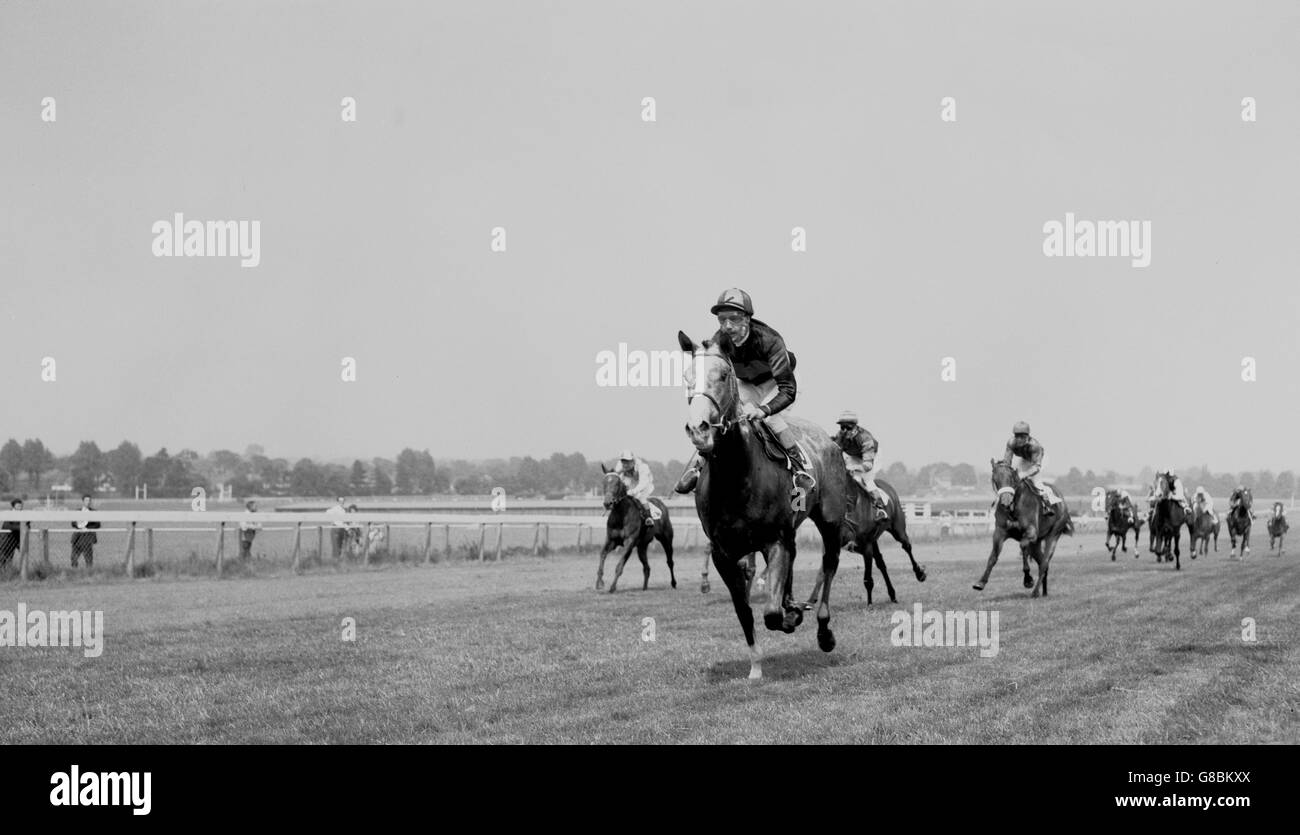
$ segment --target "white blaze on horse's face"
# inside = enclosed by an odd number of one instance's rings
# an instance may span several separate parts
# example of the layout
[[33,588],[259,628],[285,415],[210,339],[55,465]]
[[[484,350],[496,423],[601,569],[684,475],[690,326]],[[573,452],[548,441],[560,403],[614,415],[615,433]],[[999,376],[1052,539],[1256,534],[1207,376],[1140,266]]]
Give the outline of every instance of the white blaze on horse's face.
[[684,372],[688,401],[688,421],[685,428],[692,443],[699,452],[711,452],[714,446],[717,428],[723,419],[718,407],[727,399],[724,383],[726,375],[727,360],[719,356],[697,352],[692,355],[692,361]]

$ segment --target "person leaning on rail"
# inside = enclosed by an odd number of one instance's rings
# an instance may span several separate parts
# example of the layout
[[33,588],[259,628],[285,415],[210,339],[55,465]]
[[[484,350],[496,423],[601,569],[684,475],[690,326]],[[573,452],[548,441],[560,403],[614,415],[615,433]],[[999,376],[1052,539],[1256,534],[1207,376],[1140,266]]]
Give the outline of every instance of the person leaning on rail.
[[[10,520],[5,522],[0,527],[0,567],[7,565],[12,559],[21,541],[21,530],[24,524],[17,521]],[[20,498],[11,499],[10,505],[11,509],[20,513],[23,509],[23,502]],[[26,522],[26,528],[30,534],[31,522]]]

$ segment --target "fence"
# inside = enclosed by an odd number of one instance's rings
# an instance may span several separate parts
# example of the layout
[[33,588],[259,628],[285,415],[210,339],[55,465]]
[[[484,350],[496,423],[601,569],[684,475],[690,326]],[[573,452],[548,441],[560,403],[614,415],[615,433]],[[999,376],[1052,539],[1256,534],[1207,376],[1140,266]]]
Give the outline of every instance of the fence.
[[[0,548],[0,554],[17,551],[21,579],[28,579],[34,539],[39,542],[41,562],[50,564],[52,534],[95,534],[117,545],[114,549],[97,542],[96,548],[122,554],[128,576],[134,574],[137,563],[153,564],[158,544],[176,549],[177,537],[183,536],[181,550],[211,549],[219,577],[228,561],[227,534],[232,538],[231,550],[238,549],[242,523],[258,523],[259,551],[266,552],[269,533],[292,534],[271,546],[288,553],[294,572],[299,571],[314,539],[316,557],[324,561],[327,531],[362,530],[360,559],[367,565],[379,548],[372,548],[372,530],[383,530],[383,548],[393,550],[400,540],[428,564],[436,554],[449,559],[457,549],[478,560],[501,559],[506,548],[530,550],[536,556],[557,547],[574,547],[580,552],[603,544],[605,520],[600,516],[482,513],[355,512],[342,516],[320,512],[171,511],[142,509],[122,511],[0,510],[0,522],[19,522],[22,534],[18,545]],[[931,503],[911,502],[903,504],[910,532],[939,536],[978,536],[991,529],[992,517],[988,510],[959,510],[933,515]],[[678,549],[698,548],[706,544],[698,518],[681,507],[672,517]],[[797,535],[800,544],[819,545],[815,528],[804,524]],[[1083,515],[1075,521],[1085,527],[1098,520]],[[100,523],[100,528],[75,527],[92,522]]]
[[[534,556],[551,550],[553,530],[557,535],[556,547],[574,547],[582,551],[604,541],[605,519],[598,517],[551,516],[523,516],[373,512],[348,514],[263,512],[103,511],[86,512],[61,510],[17,511],[0,510],[0,522],[19,522],[22,535],[16,550],[21,578],[28,579],[33,540],[39,541],[41,561],[50,563],[51,534],[124,534],[120,548],[128,575],[133,574],[138,561],[154,562],[156,541],[180,534],[205,534],[210,535],[218,576],[227,563],[227,534],[233,539],[232,548],[237,548],[242,524],[256,523],[259,538],[265,532],[292,532],[291,554],[294,572],[298,571],[314,533],[317,554],[324,559],[326,531],[362,530],[362,561],[368,565],[372,559],[372,529],[383,529],[386,547],[394,547],[394,531],[415,534],[413,545],[422,551],[423,562],[431,562],[435,553],[447,558],[453,554],[453,531],[462,532],[458,545],[468,544],[479,562],[491,555],[501,560],[508,536],[515,540],[513,547],[530,547]],[[676,527],[684,528],[678,539],[678,547],[689,548],[704,544],[698,520],[673,520]],[[73,527],[97,521],[99,528]]]

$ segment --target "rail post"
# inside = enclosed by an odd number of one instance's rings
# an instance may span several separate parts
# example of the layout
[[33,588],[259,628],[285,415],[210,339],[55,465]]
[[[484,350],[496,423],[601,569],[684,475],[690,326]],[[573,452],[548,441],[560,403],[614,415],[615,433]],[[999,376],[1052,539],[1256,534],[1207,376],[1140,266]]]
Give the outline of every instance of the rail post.
[[134,577],[134,557],[135,543],[137,523],[133,521],[130,528],[128,542],[126,557],[126,571],[128,578]]
[[224,553],[224,540],[225,524],[223,521],[219,526],[216,559],[217,574],[218,578],[222,577]]
[[426,523],[426,533],[424,551],[424,563],[427,564],[431,562],[432,548],[432,523]]
[[300,570],[300,552],[302,528],[302,522],[296,523],[292,557],[292,570],[296,575]]

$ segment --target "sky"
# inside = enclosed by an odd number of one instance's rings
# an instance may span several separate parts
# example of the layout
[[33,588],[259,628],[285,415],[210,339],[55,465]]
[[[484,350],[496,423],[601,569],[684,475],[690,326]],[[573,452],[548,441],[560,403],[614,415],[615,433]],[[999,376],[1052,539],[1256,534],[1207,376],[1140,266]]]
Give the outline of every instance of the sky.
[[[263,447],[275,457],[391,457],[407,445],[441,458],[540,457],[559,451],[610,459],[626,446],[651,459],[687,458],[685,397],[678,387],[598,387],[596,358],[602,351],[675,349],[679,329],[700,340],[717,328],[709,308],[723,289],[739,285],[798,357],[796,414],[831,426],[842,409],[855,409],[880,442],[879,463],[982,462],[1002,452],[1013,422],[1026,419],[1047,450],[1047,471],[1205,465],[1214,470],[1300,469],[1300,259],[1295,245],[1300,206],[1300,4],[1286,3],[804,3],[743,2],[181,3],[0,4],[0,437],[39,437],[61,455],[90,439],[107,449],[128,438],[147,451]],[[153,225],[178,213],[197,220],[259,220],[260,264],[242,268],[237,257],[155,257]],[[1151,222],[1151,264],[1141,269],[1122,257],[1046,257],[1044,223],[1077,219]],[[806,252],[792,251],[792,228],[806,230]],[[343,357],[355,359],[356,381],[340,379]],[[1256,99],[1256,121],[1242,121],[1245,96]],[[956,121],[941,119],[943,98],[955,99]],[[356,99],[356,121],[340,118],[347,96]],[[506,251],[492,251],[495,227],[505,228]],[[44,98],[55,99],[56,121],[42,120]],[[1244,357],[1255,359],[1256,380],[1242,380]],[[955,360],[955,380],[941,380],[943,358]],[[644,98],[654,97],[655,121],[643,120]]]

